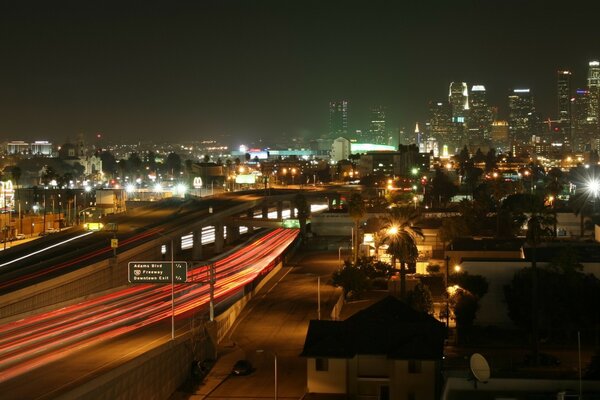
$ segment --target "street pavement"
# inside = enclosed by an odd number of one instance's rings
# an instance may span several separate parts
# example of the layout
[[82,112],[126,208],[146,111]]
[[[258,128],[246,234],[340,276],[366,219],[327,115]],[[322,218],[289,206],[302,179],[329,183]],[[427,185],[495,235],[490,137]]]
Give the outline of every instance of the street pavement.
[[[341,294],[341,290],[332,287],[328,282],[332,273],[337,269],[339,264],[337,251],[321,252],[308,252],[301,250],[296,257],[275,276],[248,304],[236,322],[229,335],[220,345],[218,360],[203,383],[194,393],[176,392],[171,399],[263,399],[274,397],[275,375],[274,367],[276,354],[277,360],[278,399],[299,399],[305,394],[306,384],[306,360],[300,357],[310,319],[317,319],[317,277],[321,277],[321,319],[330,319],[330,312]],[[256,369],[248,376],[232,376],[230,373],[235,362],[240,359],[248,359]]]

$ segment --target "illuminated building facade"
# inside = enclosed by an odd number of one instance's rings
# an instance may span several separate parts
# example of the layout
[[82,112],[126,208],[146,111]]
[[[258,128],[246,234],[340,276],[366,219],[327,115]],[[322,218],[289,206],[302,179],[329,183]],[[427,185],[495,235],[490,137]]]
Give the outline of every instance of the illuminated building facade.
[[368,132],[369,136],[367,142],[377,144],[388,144],[389,140],[388,136],[386,132],[386,111],[384,106],[375,106],[371,108],[371,115],[369,128]]
[[469,105],[469,98],[467,84],[464,82],[451,82],[449,89],[449,102],[451,106],[452,112],[452,116],[453,122],[459,122],[464,123],[468,115]]
[[430,101],[428,107],[428,112],[429,116],[427,124],[426,123],[427,129],[428,137],[437,139],[437,141],[443,145],[447,145],[453,129],[452,122],[452,110],[448,102],[436,101]]
[[562,123],[569,124],[570,126],[571,120],[571,76],[571,72],[566,70],[558,70],[557,73],[557,114],[558,120]]
[[593,133],[594,127],[588,120],[588,116],[590,97],[590,91],[583,89],[577,89],[572,100],[573,144],[573,149],[576,151],[581,151],[585,150],[589,143],[589,140]]
[[532,120],[534,116],[535,110],[533,97],[529,89],[514,89],[512,94],[508,96],[509,114],[508,122],[509,124],[509,136],[513,147],[527,144],[529,143],[534,132],[532,132]]
[[492,111],[487,101],[485,85],[474,85],[471,89],[469,100],[470,100],[470,113],[468,121],[469,143],[483,143],[488,140],[489,140],[492,121]]
[[339,101],[335,101],[329,103],[329,138],[333,140],[339,137],[348,137],[348,101],[344,100]]
[[508,149],[509,143],[509,125],[507,121],[494,121],[491,126],[491,134],[492,146],[497,149],[502,150]]
[[595,126],[597,130],[599,122],[600,108],[600,61],[590,61],[589,63],[588,76],[587,81],[589,93],[588,111],[587,120],[588,124]]

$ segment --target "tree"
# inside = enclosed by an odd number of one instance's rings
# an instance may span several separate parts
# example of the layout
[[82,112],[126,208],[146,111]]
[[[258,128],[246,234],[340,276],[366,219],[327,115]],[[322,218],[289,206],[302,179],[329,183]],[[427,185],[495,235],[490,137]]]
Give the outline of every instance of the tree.
[[306,199],[306,197],[300,193],[295,196],[294,201],[294,205],[298,212],[297,216],[299,220],[300,226],[300,232],[303,237],[306,233],[306,222],[310,215],[310,206]]
[[479,299],[481,299],[488,291],[489,287],[489,283],[486,278],[480,275],[471,275],[467,272],[461,272],[452,274],[449,278],[449,283],[453,285],[458,285],[459,287],[468,291]]
[[458,192],[458,188],[450,178],[445,174],[441,168],[436,168],[434,175],[426,189],[426,196],[433,206],[442,206],[447,204]]
[[537,268],[538,295],[545,300],[539,303],[536,312],[530,307],[524,307],[525,304],[532,303],[534,295],[532,286],[534,281],[533,277],[534,271],[532,267],[522,269],[515,274],[509,284],[504,286],[504,292],[509,316],[516,326],[529,331],[536,320],[540,334],[552,339],[571,338],[576,331],[595,330],[600,316],[600,308],[589,305],[600,304],[600,280],[590,274],[584,274],[581,270],[576,254],[573,250],[567,247],[561,250],[548,266]]
[[173,176],[177,176],[181,173],[182,164],[181,157],[176,153],[172,152],[170,153],[169,153],[165,161],[165,167],[169,173]]
[[355,263],[358,259],[359,235],[359,229],[360,223],[366,212],[366,209],[363,198],[359,192],[353,192],[350,197],[348,204],[348,214],[352,219],[354,223],[353,246],[354,250],[353,259]]
[[496,152],[494,148],[490,149],[486,155],[485,164],[485,171],[487,172],[491,172],[497,165],[497,161]]
[[99,156],[102,162],[102,171],[106,174],[110,176],[115,177],[117,173],[118,169],[117,162],[114,156],[111,152],[107,151],[103,151]]
[[537,365],[539,354],[538,314],[538,274],[536,265],[537,261],[536,257],[537,247],[545,236],[550,236],[552,231],[550,227],[554,225],[554,220],[553,216],[549,215],[543,199],[536,195],[530,195],[528,200],[523,203],[530,215],[527,221],[527,226],[526,241],[531,247],[532,285],[532,342],[532,346],[534,363]]
[[589,201],[589,196],[585,193],[579,192],[569,198],[569,206],[573,211],[575,215],[580,217],[580,236],[583,237],[585,233],[585,218],[592,216],[594,211],[593,207],[593,203]]
[[337,287],[342,287],[345,298],[360,297],[363,292],[367,290],[369,283],[366,275],[363,270],[354,266],[350,262],[346,261],[343,267],[336,271],[332,275],[332,284]]
[[57,174],[55,170],[52,166],[45,165],[42,170],[41,175],[41,181],[44,186],[47,186],[52,180],[56,179],[58,175]]
[[414,226],[420,215],[411,207],[395,207],[390,210],[389,215],[384,218],[383,231],[383,242],[388,244],[387,253],[392,256],[392,267],[395,268],[397,259],[400,263],[400,275],[401,281],[400,294],[403,299],[406,294],[406,264],[416,262],[418,255],[418,249],[416,243],[417,237],[424,238],[421,228]]
[[479,302],[477,296],[476,296],[467,290],[458,289],[451,298],[452,306],[457,326],[459,332],[458,337],[461,338],[463,337],[462,331],[469,328],[473,325],[479,306]]
[[432,314],[433,310],[433,303],[431,293],[428,287],[422,284],[423,283],[418,283],[414,288],[414,289],[408,292],[406,298],[407,303],[415,310],[429,314]]

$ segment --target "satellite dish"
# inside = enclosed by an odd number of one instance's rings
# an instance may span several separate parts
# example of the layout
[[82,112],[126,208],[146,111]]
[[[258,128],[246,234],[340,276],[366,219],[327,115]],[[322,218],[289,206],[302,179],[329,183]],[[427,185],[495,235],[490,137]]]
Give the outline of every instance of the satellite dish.
[[489,380],[490,376],[490,368],[488,363],[484,356],[478,353],[474,353],[470,358],[470,369],[473,376],[477,382],[481,382],[485,383]]

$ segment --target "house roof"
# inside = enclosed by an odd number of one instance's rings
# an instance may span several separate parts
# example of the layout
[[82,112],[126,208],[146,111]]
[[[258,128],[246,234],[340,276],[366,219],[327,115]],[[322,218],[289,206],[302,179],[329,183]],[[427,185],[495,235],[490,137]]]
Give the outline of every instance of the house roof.
[[343,321],[331,321],[311,320],[301,356],[310,357],[351,358],[358,354],[371,355],[384,355],[393,359],[441,359],[443,354],[443,345],[447,330],[443,324],[427,314],[415,311],[406,304],[392,296],[389,296]]
[[518,251],[522,248],[525,241],[524,239],[505,239],[483,238],[479,239],[471,238],[456,238],[450,243],[447,248],[448,251]]

